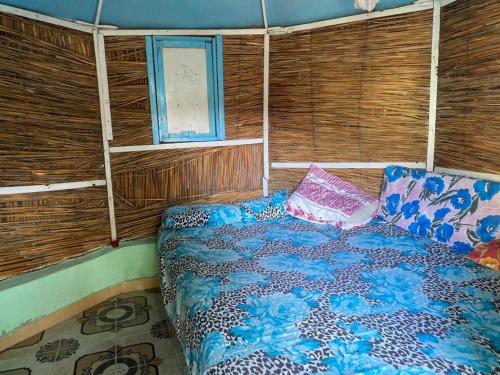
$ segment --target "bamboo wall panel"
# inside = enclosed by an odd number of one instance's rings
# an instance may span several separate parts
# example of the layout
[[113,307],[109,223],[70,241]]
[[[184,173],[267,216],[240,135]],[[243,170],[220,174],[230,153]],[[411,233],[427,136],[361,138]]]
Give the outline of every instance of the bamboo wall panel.
[[482,172],[500,174],[500,3],[496,0],[462,0],[443,8],[441,32],[439,75],[438,110],[435,153],[437,166]]
[[[358,186],[368,193],[377,197],[379,196],[384,172],[382,169],[328,169],[328,171]],[[307,169],[280,169],[271,171],[271,180],[270,189],[274,191],[281,189],[289,189],[290,192],[294,190],[302,180],[307,173]]]
[[[109,87],[114,139],[111,143],[112,146],[139,145],[152,144],[152,131],[146,54],[144,37],[128,37],[106,37],[105,40]],[[224,36],[223,41],[225,114],[226,140],[262,137],[263,101],[263,36]]]
[[126,239],[150,237],[155,235],[159,224],[159,216],[163,208],[176,203],[187,202],[228,201],[244,199],[262,194],[262,144],[231,147],[167,151],[139,152],[120,154],[112,154],[113,184],[119,239]]
[[100,179],[104,179],[100,117],[94,53],[91,35],[0,13],[0,186],[26,185]]
[[344,162],[349,161],[425,161],[427,141],[427,128],[432,26],[432,12],[425,11],[412,14],[388,17],[289,35],[271,37],[270,73],[270,155],[273,162],[304,161]]
[[84,254],[93,249],[109,243],[109,223],[107,211],[107,196],[105,187],[91,188],[43,193],[23,194],[0,196],[0,279],[12,276],[59,262],[63,260]]

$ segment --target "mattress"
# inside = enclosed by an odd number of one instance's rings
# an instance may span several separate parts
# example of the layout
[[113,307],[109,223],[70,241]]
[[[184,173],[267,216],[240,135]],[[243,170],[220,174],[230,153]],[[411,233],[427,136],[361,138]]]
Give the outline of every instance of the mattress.
[[160,230],[158,240],[162,290],[167,314],[174,327],[188,366],[193,374],[490,374],[500,372],[500,273],[469,261],[446,246],[414,235],[385,222],[373,222],[366,226],[347,231],[286,217],[278,220],[176,229]]

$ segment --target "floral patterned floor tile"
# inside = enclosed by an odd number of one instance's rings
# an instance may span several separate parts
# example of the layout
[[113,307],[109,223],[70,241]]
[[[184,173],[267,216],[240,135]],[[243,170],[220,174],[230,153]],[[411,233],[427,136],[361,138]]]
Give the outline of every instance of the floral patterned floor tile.
[[159,288],[124,294],[104,302],[70,318],[59,324],[15,346],[0,354],[0,375],[50,375],[54,374],[69,375],[134,375],[183,375],[185,370],[176,338],[171,337]]

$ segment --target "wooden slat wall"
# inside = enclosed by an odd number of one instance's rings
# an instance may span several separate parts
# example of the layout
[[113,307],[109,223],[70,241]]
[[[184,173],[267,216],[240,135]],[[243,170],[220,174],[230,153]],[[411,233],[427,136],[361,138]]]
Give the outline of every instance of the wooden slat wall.
[[[262,144],[235,147],[112,154],[113,185],[116,210],[118,238],[123,239],[141,238],[154,236],[158,227],[160,213],[166,206],[181,202],[224,201],[238,200],[262,195]],[[148,86],[145,41],[144,37],[105,37],[114,139],[111,146],[152,144],[152,133]],[[226,140],[262,137],[263,67],[263,36],[223,36]]]
[[500,174],[500,2],[496,0],[462,0],[442,8],[439,75],[438,110],[436,140],[436,166],[487,173]]
[[[0,187],[104,179],[103,158],[98,95],[93,44],[91,35],[0,13]],[[59,262],[64,259],[83,254],[98,246],[108,244],[109,224],[106,202],[106,189],[101,187],[57,192],[0,196],[0,279]]]
[[12,186],[100,179],[104,178],[100,119],[92,36],[76,31],[61,28],[12,16],[0,14],[0,186]]
[[[426,156],[432,23],[432,11],[425,11],[407,15],[395,16],[271,38],[270,71],[270,156],[272,162],[291,162],[316,161],[320,162],[425,161]],[[271,179],[277,178],[283,181],[283,171],[279,172],[272,170]]]

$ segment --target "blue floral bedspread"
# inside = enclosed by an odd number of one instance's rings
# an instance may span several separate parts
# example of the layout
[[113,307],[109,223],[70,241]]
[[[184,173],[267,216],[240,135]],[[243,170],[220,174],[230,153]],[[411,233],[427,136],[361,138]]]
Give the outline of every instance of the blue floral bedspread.
[[390,224],[375,222],[348,232],[287,217],[283,219],[217,226],[161,230],[158,238],[163,294],[168,315],[174,326],[192,374],[479,374],[500,373],[500,273],[469,261],[446,246],[411,234]]

